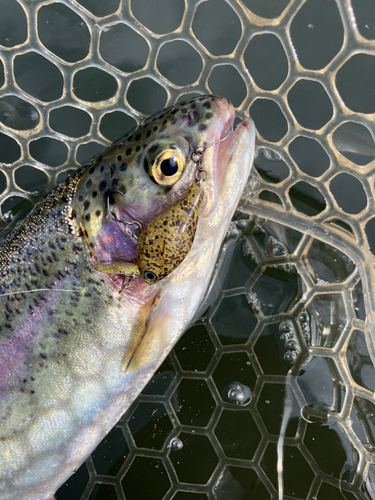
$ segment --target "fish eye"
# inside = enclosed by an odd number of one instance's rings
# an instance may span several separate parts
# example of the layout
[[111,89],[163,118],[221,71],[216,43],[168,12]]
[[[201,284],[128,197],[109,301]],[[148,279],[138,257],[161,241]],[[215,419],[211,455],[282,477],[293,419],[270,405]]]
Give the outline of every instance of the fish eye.
[[180,177],[185,166],[186,160],[185,155],[177,148],[173,149],[171,148],[163,151],[160,155],[156,157],[151,167],[151,175],[158,184],[163,185],[173,185]]
[[157,277],[156,274],[151,271],[145,271],[143,275],[145,280],[149,282],[152,282],[156,281]]
[[178,163],[176,159],[177,158],[172,157],[162,161],[160,165],[160,170],[163,175],[167,177],[172,176],[177,173],[178,169]]

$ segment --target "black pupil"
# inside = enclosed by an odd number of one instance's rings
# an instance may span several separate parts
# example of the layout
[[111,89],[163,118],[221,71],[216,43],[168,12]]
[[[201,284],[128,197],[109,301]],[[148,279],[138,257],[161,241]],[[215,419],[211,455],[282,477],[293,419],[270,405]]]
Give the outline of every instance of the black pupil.
[[157,277],[156,276],[153,272],[149,271],[145,271],[144,274],[144,278],[149,281],[155,281]]
[[171,158],[163,160],[160,167],[161,171],[161,173],[165,176],[173,176],[178,170],[178,165],[177,160],[173,157],[171,157]]

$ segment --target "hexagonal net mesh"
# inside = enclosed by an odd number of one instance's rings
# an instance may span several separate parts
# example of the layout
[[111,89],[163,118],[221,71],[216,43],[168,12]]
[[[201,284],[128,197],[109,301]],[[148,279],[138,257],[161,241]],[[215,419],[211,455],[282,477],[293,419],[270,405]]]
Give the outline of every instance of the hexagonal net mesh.
[[[367,0],[80,0],[51,1],[1,0],[0,51],[0,221],[5,233],[31,206],[73,170],[149,115],[193,94],[216,93],[231,99],[240,118],[251,115],[257,127],[257,152],[253,170],[231,227],[231,237],[224,246],[208,310],[184,336],[129,411],[72,479],[57,494],[57,499],[172,499],[177,500],[298,498],[303,499],[374,498],[375,428],[374,268],[375,238],[374,183],[375,137],[372,123],[375,111],[375,4]],[[277,477],[277,458],[282,473]]]

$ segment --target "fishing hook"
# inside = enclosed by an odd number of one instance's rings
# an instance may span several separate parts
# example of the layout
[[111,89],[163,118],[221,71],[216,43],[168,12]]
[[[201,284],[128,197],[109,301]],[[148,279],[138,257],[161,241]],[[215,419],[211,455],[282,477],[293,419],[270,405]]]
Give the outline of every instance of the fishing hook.
[[138,234],[130,229],[130,227],[136,225],[139,230],[139,232],[142,230],[142,226],[140,222],[136,221],[126,221],[119,219],[111,212],[109,204],[109,197],[107,197],[107,208],[109,217],[113,220],[119,223],[121,223],[125,225],[125,230],[124,228],[125,233],[128,237],[134,241],[137,241],[139,233],[138,233]]

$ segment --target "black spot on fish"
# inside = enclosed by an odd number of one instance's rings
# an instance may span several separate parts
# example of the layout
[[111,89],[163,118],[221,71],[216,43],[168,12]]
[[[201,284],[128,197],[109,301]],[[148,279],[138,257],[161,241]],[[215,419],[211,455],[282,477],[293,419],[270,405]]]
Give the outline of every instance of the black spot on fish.
[[147,173],[149,170],[149,164],[147,159],[145,157],[143,164],[144,169]]
[[149,138],[151,134],[151,130],[148,130],[146,134],[146,137]]
[[80,203],[81,202],[83,201],[83,197],[81,194],[78,199]]
[[205,118],[207,119],[211,119],[213,117],[213,113],[209,112],[207,114],[206,112]]
[[117,159],[120,163],[122,160],[122,156],[118,156]]
[[101,192],[106,188],[107,184],[108,183],[104,180],[102,181],[101,181],[99,185],[99,189]]
[[86,214],[85,217],[85,221],[87,221],[87,223],[90,219],[90,214]]
[[120,171],[125,171],[127,168],[127,164],[125,163],[123,163],[120,168]]
[[205,101],[207,102],[203,103],[202,107],[207,108],[205,109],[210,109],[211,107],[211,103],[209,101]]
[[203,124],[201,124],[201,126],[200,124],[198,128],[199,130],[200,131],[205,131],[207,129],[207,125]]
[[181,111],[183,114],[187,113],[187,108],[185,107],[181,109]]
[[82,246],[81,248],[78,244],[74,243],[73,242],[72,249],[73,253],[76,254],[80,251],[82,251]]
[[89,170],[89,173],[92,174],[94,173],[95,169],[95,167],[91,167]]
[[159,146],[158,144],[154,144],[149,150],[150,153],[154,153],[158,150]]
[[[71,220],[75,219],[77,216],[77,214],[75,210],[73,209],[71,213]],[[51,243],[50,241],[49,245],[52,249],[54,247],[51,247]]]
[[93,191],[92,193],[92,197],[95,198],[96,198],[97,194],[97,191]]
[[87,210],[89,207],[90,206],[90,202],[87,200],[86,200],[83,205],[84,206],[84,210]]
[[139,145],[137,146],[136,147],[136,152],[139,152],[141,148]]
[[92,184],[92,180],[90,178],[86,183],[86,187],[89,188],[90,188]]
[[137,134],[135,138],[136,141],[139,141],[141,138],[141,134]]
[[132,148],[127,148],[126,153],[127,156],[131,155],[132,151]]
[[101,214],[101,211],[99,210],[98,209],[95,213],[95,214],[98,218]]
[[105,166],[103,165],[101,165],[100,170],[101,174],[104,170]]

